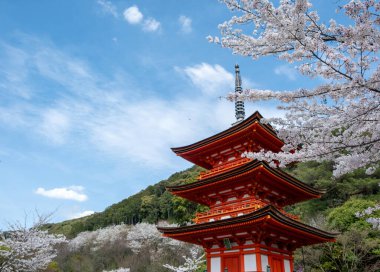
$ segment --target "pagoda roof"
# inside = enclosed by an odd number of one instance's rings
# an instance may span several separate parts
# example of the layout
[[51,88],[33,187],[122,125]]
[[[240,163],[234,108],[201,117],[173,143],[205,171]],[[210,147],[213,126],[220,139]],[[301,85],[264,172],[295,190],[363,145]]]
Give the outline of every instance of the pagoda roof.
[[[338,233],[332,233],[318,229],[288,217],[282,213],[272,205],[268,205],[251,213],[231,218],[216,221],[178,227],[157,227],[158,230],[166,236],[187,242],[202,245],[206,237],[218,237],[218,235],[225,237],[225,234],[232,233],[236,231],[241,233],[245,231],[251,236],[256,232],[252,230],[264,231],[278,233],[282,236],[288,237],[291,240],[296,241],[297,245],[296,247],[334,240]],[[265,227],[261,227],[263,223]]]
[[[280,169],[276,169],[271,167],[264,161],[253,160],[249,162],[226,172],[222,172],[214,176],[186,184],[174,186],[167,186],[166,189],[174,194],[202,204],[208,205],[207,202],[202,202],[202,198],[198,197],[205,192],[205,188],[209,189],[206,191],[215,191],[215,188],[221,187],[225,189],[240,186],[242,183],[243,177],[250,175],[255,172],[260,171],[271,176],[271,180],[280,179],[284,182],[283,189],[284,185],[289,188],[289,192],[294,196],[290,199],[289,198],[287,205],[312,198],[319,198],[326,190],[322,190],[316,189],[301,181],[293,177]],[[270,186],[269,183],[265,183],[265,186]],[[233,182],[232,179],[240,182]],[[280,187],[280,184],[275,187]]]
[[205,147],[209,148],[212,145],[218,143],[222,140],[229,138],[233,135],[240,132],[244,131],[252,127],[253,125],[258,124],[266,133],[269,137],[271,136],[272,143],[279,150],[283,144],[283,141],[278,138],[276,132],[271,125],[261,123],[260,120],[264,117],[257,111],[250,116],[242,121],[223,131],[212,136],[192,144],[186,146],[171,148],[173,152],[182,157],[186,159],[207,169],[211,168],[210,166],[204,163],[200,163],[199,160],[192,158],[191,155],[200,150],[204,150]]

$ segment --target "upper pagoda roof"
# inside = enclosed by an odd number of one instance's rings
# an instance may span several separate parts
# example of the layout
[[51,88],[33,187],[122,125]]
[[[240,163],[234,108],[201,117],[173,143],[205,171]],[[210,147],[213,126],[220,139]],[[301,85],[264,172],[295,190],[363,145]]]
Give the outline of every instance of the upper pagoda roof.
[[258,124],[262,128],[265,135],[271,138],[271,144],[275,146],[279,150],[284,143],[277,137],[277,134],[273,127],[268,124],[264,124],[259,121],[264,117],[257,111],[250,116],[244,120],[223,131],[212,136],[192,144],[186,146],[171,148],[173,152],[182,157],[207,169],[211,168],[210,167],[201,163],[197,160],[192,157],[192,155],[200,150],[204,151],[206,147],[208,148],[215,144],[219,144],[223,140],[230,138],[231,136],[241,132],[249,130],[253,125]]
[[[289,241],[295,241],[297,245],[296,247],[334,240],[338,233],[332,233],[312,227],[301,222],[290,218],[282,213],[272,205],[268,205],[264,207],[246,215],[210,222],[179,227],[157,227],[159,231],[166,236],[187,242],[203,245],[202,243],[207,240],[209,236],[216,238],[220,235],[222,239],[226,233],[231,234],[233,229],[240,233],[247,231],[248,237],[253,237],[254,235],[263,236],[252,230],[266,231],[268,237],[272,236],[271,231],[280,235],[277,239],[283,239],[280,237],[288,237]],[[265,225],[264,229],[261,224]],[[234,237],[238,236],[235,233]]]
[[[247,177],[247,183],[260,182],[259,180],[252,179],[252,175],[258,172],[262,171],[263,175],[267,175],[271,182],[265,182],[264,186],[278,188],[276,189],[281,191],[278,193],[287,193],[289,196],[285,204],[288,205],[309,199],[320,197],[326,190],[322,190],[316,189],[301,181],[293,177],[280,169],[271,168],[265,161],[252,160],[252,161],[226,172],[222,172],[217,175],[190,183],[182,185],[172,186],[167,186],[167,190],[177,195],[202,204],[207,205],[208,197],[206,199],[203,195],[207,196],[208,192],[215,192],[217,188],[221,188],[225,189],[243,185],[244,183],[244,178]],[[284,186],[280,186],[279,181],[284,181]],[[234,180],[239,181],[239,183],[235,183]]]

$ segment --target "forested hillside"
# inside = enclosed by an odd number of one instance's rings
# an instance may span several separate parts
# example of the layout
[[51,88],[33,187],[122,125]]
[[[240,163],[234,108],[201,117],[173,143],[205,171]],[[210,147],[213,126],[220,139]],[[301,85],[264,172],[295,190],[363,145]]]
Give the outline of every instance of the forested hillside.
[[[319,199],[315,199],[287,207],[288,211],[300,216],[304,222],[322,228],[340,232],[337,243],[305,248],[296,252],[296,264],[305,266],[310,271],[380,271],[380,227],[375,219],[380,217],[380,210],[374,211],[371,216],[365,212],[370,207],[375,207],[380,201],[380,170],[369,176],[362,170],[358,170],[338,178],[332,178],[333,165],[328,162],[319,163],[315,162],[305,162],[285,169],[287,172],[313,187],[326,190],[325,194]],[[140,222],[155,223],[163,219],[172,223],[184,224],[191,221],[196,211],[206,208],[180,198],[173,196],[165,190],[165,186],[170,185],[194,182],[202,169],[195,166],[184,171],[173,174],[166,180],[161,181],[122,201],[109,207],[102,212],[83,218],[46,226],[53,232],[62,233],[71,238],[83,231],[100,229],[112,225],[123,223],[132,225]],[[101,253],[107,255],[107,250]]]
[[91,231],[111,225],[124,223],[127,224],[134,224],[141,222],[155,223],[161,220],[166,220],[170,222],[182,224],[186,222],[190,221],[197,209],[205,209],[196,204],[174,196],[165,190],[165,186],[193,182],[203,169],[196,166],[194,166],[186,170],[176,173],[172,175],[167,179],[150,186],[136,194],[129,197],[107,208],[103,211],[83,218],[65,221],[61,223],[47,225],[47,228],[54,233],[61,233],[70,238],[83,231]]

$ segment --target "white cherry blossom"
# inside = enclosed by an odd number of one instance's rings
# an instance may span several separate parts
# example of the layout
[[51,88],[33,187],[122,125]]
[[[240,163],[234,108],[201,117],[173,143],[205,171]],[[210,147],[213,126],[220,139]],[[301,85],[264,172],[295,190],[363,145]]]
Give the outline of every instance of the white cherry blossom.
[[18,272],[39,271],[46,268],[56,255],[57,254],[56,245],[67,242],[63,235],[58,235],[50,234],[46,231],[40,229],[42,224],[39,223],[30,228],[24,227],[19,224],[13,225],[11,227],[8,231],[0,233],[0,271],[9,272]]
[[278,154],[264,151],[246,154],[246,156],[268,161],[275,165],[283,166],[293,161],[322,160],[331,160],[335,162],[334,176],[339,176],[361,167],[367,167],[367,174],[372,174],[379,165],[380,157],[380,72],[379,61],[380,39],[380,2],[371,0],[339,1],[339,12],[347,16],[349,24],[341,24],[332,19],[327,23],[322,23],[317,12],[313,8],[310,0],[281,0],[277,6],[268,0],[222,0],[237,15],[220,25],[221,35],[220,39],[209,36],[209,40],[232,50],[234,54],[238,54],[256,59],[263,56],[275,56],[282,60],[296,64],[300,73],[311,78],[320,78],[323,83],[313,89],[302,88],[295,90],[283,91],[252,89],[244,91],[240,94],[232,93],[227,97],[231,100],[242,100],[253,101],[276,99],[282,102],[281,108],[286,111],[285,118],[273,118],[266,120],[278,129],[279,136],[285,143],[283,151]]

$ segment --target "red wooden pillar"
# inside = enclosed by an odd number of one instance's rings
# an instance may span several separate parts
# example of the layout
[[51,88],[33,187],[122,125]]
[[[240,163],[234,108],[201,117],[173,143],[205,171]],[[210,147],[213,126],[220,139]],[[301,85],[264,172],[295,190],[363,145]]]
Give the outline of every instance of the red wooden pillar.
[[245,270],[244,258],[243,249],[241,248],[240,247],[239,254],[240,270],[241,271],[243,271],[244,272]]
[[262,271],[261,259],[261,255],[260,250],[259,248],[256,248],[256,257],[257,271]]

